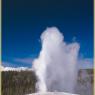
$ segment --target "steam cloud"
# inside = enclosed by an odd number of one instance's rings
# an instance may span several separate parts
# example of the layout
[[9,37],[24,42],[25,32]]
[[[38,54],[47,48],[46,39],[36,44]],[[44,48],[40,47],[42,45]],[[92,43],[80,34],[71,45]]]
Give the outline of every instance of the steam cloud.
[[52,28],[48,28],[42,33],[41,38],[42,48],[38,58],[34,60],[33,64],[33,68],[35,72],[38,79],[38,82],[36,84],[37,91],[42,92],[51,91],[51,92],[55,91],[66,92],[74,93],[74,89],[77,79],[76,81],[77,75],[77,58],[79,50],[79,44],[76,42],[68,44],[64,41],[64,37],[59,30],[55,27],[50,27]]

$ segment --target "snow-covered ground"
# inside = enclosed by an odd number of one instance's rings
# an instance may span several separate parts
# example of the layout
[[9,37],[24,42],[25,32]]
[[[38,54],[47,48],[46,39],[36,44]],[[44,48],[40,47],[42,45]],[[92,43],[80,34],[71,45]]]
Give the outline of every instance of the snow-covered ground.
[[31,71],[32,69],[33,68],[23,67],[16,67],[18,68],[10,67],[3,67],[2,65],[1,70],[4,71]]
[[27,94],[28,95],[80,95],[78,94],[74,94],[62,92],[47,92],[43,93],[39,93]]

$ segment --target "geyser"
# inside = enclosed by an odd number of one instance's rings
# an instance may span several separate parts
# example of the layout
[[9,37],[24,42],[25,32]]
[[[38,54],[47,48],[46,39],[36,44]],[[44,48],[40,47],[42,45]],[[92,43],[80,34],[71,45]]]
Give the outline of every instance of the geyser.
[[76,84],[77,80],[77,58],[79,50],[79,44],[76,42],[71,43],[67,44],[64,40],[64,37],[59,30],[55,27],[52,27],[48,28],[43,32],[41,36],[41,40],[42,48],[38,58],[34,60],[33,64],[33,68],[35,72],[38,79],[38,83],[37,81],[36,86],[38,92],[47,92],[45,91],[53,92],[57,91],[61,92],[65,92],[74,93],[74,88]]

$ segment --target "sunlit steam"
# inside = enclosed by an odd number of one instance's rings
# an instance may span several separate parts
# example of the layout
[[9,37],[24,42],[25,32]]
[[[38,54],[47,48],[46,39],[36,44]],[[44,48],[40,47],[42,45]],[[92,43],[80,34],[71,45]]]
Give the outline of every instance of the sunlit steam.
[[74,92],[74,88],[77,80],[77,65],[76,67],[78,53],[79,51],[79,44],[76,42],[75,42],[68,44],[64,41],[64,37],[59,30],[55,27],[50,27],[52,28],[48,28],[42,33],[41,38],[42,48],[41,50],[38,58],[34,60],[33,64],[33,68],[35,72],[38,79],[38,82],[36,84],[37,91],[42,92],[50,91],[53,92],[53,91],[68,92],[72,93]]

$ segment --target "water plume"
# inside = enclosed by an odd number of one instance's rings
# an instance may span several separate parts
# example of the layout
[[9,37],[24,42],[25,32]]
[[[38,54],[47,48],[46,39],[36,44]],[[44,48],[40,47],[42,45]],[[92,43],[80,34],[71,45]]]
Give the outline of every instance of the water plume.
[[74,89],[77,79],[77,58],[79,50],[79,44],[76,42],[71,43],[67,44],[64,40],[64,36],[62,34],[58,29],[59,28],[53,27],[49,27],[51,28],[47,28],[41,35],[41,40],[42,48],[41,50],[38,58],[34,60],[33,64],[33,68],[35,72],[38,79],[38,83],[37,81],[36,86],[38,92],[44,92],[48,91],[52,92],[56,91],[63,92],[67,92],[74,93]]

